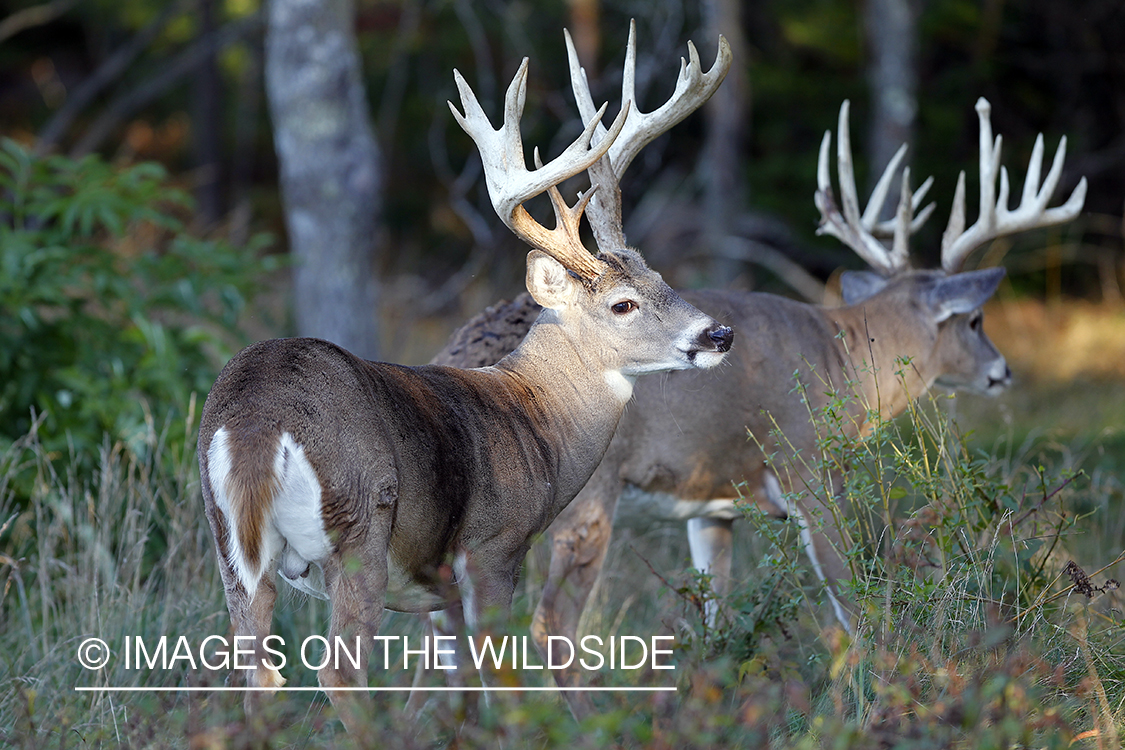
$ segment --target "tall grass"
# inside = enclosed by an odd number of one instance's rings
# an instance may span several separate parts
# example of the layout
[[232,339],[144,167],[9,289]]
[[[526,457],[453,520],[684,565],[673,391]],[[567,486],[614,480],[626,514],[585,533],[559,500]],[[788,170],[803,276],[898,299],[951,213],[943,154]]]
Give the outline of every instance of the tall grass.
[[[676,671],[605,672],[591,679],[599,685],[678,685],[676,694],[613,693],[596,696],[600,714],[579,726],[556,695],[493,694],[476,725],[456,727],[446,696],[436,694],[418,722],[405,722],[402,694],[377,694],[372,703],[372,733],[391,747],[595,747],[900,748],[1118,747],[1125,727],[1125,654],[1120,597],[1110,581],[1121,558],[1121,486],[1111,473],[1086,476],[1073,471],[1082,457],[1033,445],[982,452],[960,433],[942,409],[924,405],[862,441],[826,431],[822,457],[799,458],[847,468],[844,497],[854,510],[844,518],[855,541],[847,553],[857,574],[854,595],[865,617],[852,636],[835,627],[799,554],[794,525],[755,517],[739,533],[738,559],[745,584],[726,601],[731,617],[717,632],[704,629],[698,605],[707,595],[706,578],[685,570],[687,552],[678,528],[627,531],[613,550],[582,627],[593,634],[676,635]],[[245,725],[238,695],[211,693],[87,693],[75,686],[219,686],[228,672],[177,664],[171,669],[127,669],[121,656],[125,637],[185,636],[192,644],[230,629],[199,492],[192,426],[175,439],[150,418],[143,451],[105,442],[89,475],[72,468],[92,462],[48,455],[36,427],[0,458],[0,745],[19,747],[351,747],[323,694],[286,693],[269,702],[260,723]],[[290,643],[327,630],[324,604],[282,594],[273,629]],[[508,633],[524,635],[537,597],[544,563],[541,547],[531,554]],[[84,670],[75,654],[89,636],[104,639],[116,653],[104,670]],[[390,615],[381,632],[420,636],[417,617]],[[372,684],[408,686],[412,672],[372,670]],[[35,478],[27,505],[10,490],[16,476]],[[288,668],[290,684],[315,685],[315,673]],[[548,685],[549,676],[523,672],[501,678]]]
[[[84,637],[95,636],[118,645],[125,634],[148,634],[180,628],[221,627],[222,602],[218,592],[201,583],[212,580],[215,572],[210,537],[199,523],[194,457],[189,447],[164,466],[166,437],[150,421],[144,460],[121,444],[102,443],[93,475],[79,476],[74,469],[80,461],[57,462],[44,448],[38,431],[41,421],[3,456],[0,470],[5,491],[12,476],[32,474],[34,481],[29,504],[14,508],[15,494],[5,492],[2,515],[9,520],[0,539],[5,551],[2,570],[6,580],[3,602],[3,680],[10,689],[0,690],[0,723],[10,739],[38,745],[41,741],[62,746],[106,739],[122,741],[139,718],[113,694],[76,694],[75,685],[138,685],[139,674],[113,659],[108,670],[86,671],[76,661],[77,648]],[[68,467],[67,474],[55,473],[59,464]],[[164,679],[172,683],[177,675],[165,674]]]
[[[768,459],[778,473],[811,477],[804,486],[829,510],[817,523],[836,523],[845,531],[841,551],[852,571],[859,626],[852,636],[830,626],[821,633],[828,663],[822,691],[803,716],[805,730],[816,739],[849,737],[860,746],[1068,747],[1082,739],[1117,748],[1125,711],[1123,634],[1118,582],[1106,573],[1125,559],[1121,535],[1107,537],[1098,527],[1120,515],[1120,494],[1101,475],[1093,482],[1076,470],[1074,456],[1062,452],[1063,461],[1050,462],[1042,450],[999,458],[971,447],[935,396],[914,401],[899,421],[878,420],[878,408],[864,410],[871,427],[865,440],[854,437],[854,400],[837,396],[819,413],[809,413],[818,427],[818,454],[803,454],[775,433],[779,450]],[[803,565],[783,533],[758,514],[753,521],[774,543],[774,552],[763,560],[772,573],[771,586],[799,592]],[[751,599],[754,631],[736,622],[723,637],[761,630],[761,597]],[[806,404],[812,403],[806,388],[798,386]],[[774,613],[780,631],[786,624]]]

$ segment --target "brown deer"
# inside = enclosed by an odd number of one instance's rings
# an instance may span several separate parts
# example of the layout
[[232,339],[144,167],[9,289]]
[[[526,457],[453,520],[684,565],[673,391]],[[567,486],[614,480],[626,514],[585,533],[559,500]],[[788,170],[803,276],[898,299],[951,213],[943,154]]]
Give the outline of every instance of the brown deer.
[[[1083,178],[1063,207],[1046,208],[1060,177],[1065,151],[1065,137],[1041,186],[1042,136],[1035,143],[1019,209],[1008,210],[1009,177],[999,165],[1000,139],[992,140],[989,103],[982,99],[975,105],[980,119],[981,208],[977,222],[965,229],[964,172],[958,182],[949,224],[943,237],[941,270],[913,270],[908,265],[908,238],[933,211],[932,203],[914,217],[931,180],[910,195],[908,169],[903,170],[904,188],[894,220],[876,221],[906,148],[900,149],[877,184],[864,214],[860,214],[852,167],[847,102],[840,108],[838,164],[842,209],[837,207],[829,177],[830,132],[822,140],[815,200],[821,214],[820,232],[838,237],[875,269],[841,276],[844,307],[826,308],[767,294],[716,290],[681,292],[686,300],[739,330],[741,343],[722,367],[706,373],[686,371],[640,380],[604,459],[583,490],[549,529],[551,560],[547,581],[533,620],[533,634],[545,660],[549,636],[565,636],[576,643],[578,620],[601,571],[616,515],[686,521],[694,567],[711,575],[716,595],[730,588],[732,522],[742,515],[734,505],[742,482],[759,506],[775,516],[795,516],[811,563],[825,585],[838,620],[852,628],[852,615],[836,584],[851,577],[843,555],[836,507],[807,489],[816,483],[805,466],[786,474],[768,468],[766,456],[777,451],[815,455],[818,430],[809,415],[821,413],[833,390],[855,390],[847,430],[863,435],[869,407],[890,419],[934,385],[995,395],[1011,383],[1008,364],[983,332],[981,306],[993,294],[1004,273],[1002,269],[959,272],[968,252],[997,236],[1072,220],[1082,208],[1086,186]],[[518,341],[535,304],[523,294],[513,302],[491,307],[454,334],[434,362],[484,364]],[[587,693],[565,692],[573,712],[580,717],[593,709]],[[579,684],[578,670],[556,670],[556,680],[563,687]],[[794,372],[807,387],[807,405],[794,392]],[[706,616],[713,622],[718,610],[711,601]],[[783,434],[785,446],[779,445],[773,431]],[[748,430],[764,444],[746,439]],[[893,237],[889,248],[878,238]]]
[[[543,309],[518,348],[490,367],[466,370],[442,366],[409,367],[365,361],[330,343],[309,338],[269,340],[245,348],[223,368],[203,408],[198,448],[203,496],[214,539],[234,633],[253,654],[248,685],[275,689],[284,682],[265,648],[276,598],[275,571],[294,588],[331,601],[330,642],[357,643],[362,657],[358,667],[346,658],[321,668],[317,677],[350,730],[362,729],[365,700],[333,688],[366,685],[366,664],[385,608],[422,613],[462,602],[470,631],[488,608],[508,611],[518,570],[530,545],[585,484],[607,448],[638,375],[675,369],[715,367],[731,347],[733,331],[687,304],[631,248],[604,243],[595,257],[580,244],[578,224],[596,186],[568,207],[555,185],[587,169],[618,143],[631,112],[626,104],[608,131],[599,123],[606,106],[590,118],[584,132],[555,160],[527,170],[519,128],[525,100],[528,64],[525,58],[505,95],[503,127],[495,131],[465,80],[454,70],[464,114],[450,104],[454,117],[479,147],[492,204],[502,220],[534,249],[527,255],[527,290]],[[674,107],[680,119],[699,105],[721,80],[730,58],[722,39],[718,64],[705,76],[696,64],[680,78],[684,91]],[[527,213],[523,202],[548,191],[556,214],[556,229],[548,231]]]

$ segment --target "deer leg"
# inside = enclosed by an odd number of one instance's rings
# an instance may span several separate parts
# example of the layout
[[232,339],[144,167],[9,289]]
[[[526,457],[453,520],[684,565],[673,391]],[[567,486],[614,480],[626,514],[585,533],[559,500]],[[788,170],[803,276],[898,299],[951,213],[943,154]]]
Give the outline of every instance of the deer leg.
[[708,628],[712,630],[716,627],[723,604],[722,597],[729,593],[731,586],[732,548],[732,533],[733,519],[699,517],[688,519],[687,524],[688,537],[693,566],[702,573],[711,576],[710,585],[712,596],[705,602],[704,616]]
[[[224,583],[227,583],[227,599],[235,640],[234,647],[245,650],[250,645],[253,654],[248,660],[245,656],[238,664],[253,667],[245,671],[247,688],[276,688],[284,685],[285,680],[273,666],[273,662],[265,649],[264,639],[269,635],[277,592],[274,580],[274,565],[269,565],[258,584],[253,599],[249,598],[240,582],[235,582],[233,572],[223,574]],[[270,694],[257,691],[249,691],[244,695],[243,704],[248,721],[257,719],[265,697]]]
[[[851,578],[851,572],[843,553],[847,546],[845,532],[840,527],[836,519],[843,520],[842,510],[827,508],[825,502],[811,497],[806,492],[797,501],[788,503],[789,515],[796,519],[801,529],[801,540],[814,571],[824,584],[835,617],[848,632],[854,632],[854,603],[848,600],[840,591],[839,582]],[[783,503],[782,495],[779,483],[773,473],[768,472],[765,479],[766,491],[774,502]],[[830,478],[831,486],[831,502],[835,503],[842,492],[842,478],[834,473]]]
[[372,523],[365,538],[359,544],[342,550],[331,558],[325,566],[325,579],[332,609],[328,638],[329,652],[327,660],[318,673],[318,680],[348,731],[361,746],[367,744],[364,739],[372,704],[369,696],[361,692],[332,690],[341,687],[366,687],[368,658],[382,619],[388,582],[388,554],[392,509],[385,505],[374,512]]
[[[464,687],[468,684],[464,677],[464,671],[470,660],[465,657],[463,636],[466,631],[462,602],[455,602],[446,609],[428,613],[422,616],[435,640],[433,649],[437,650],[437,636],[455,637],[451,655],[448,642],[443,641],[441,646],[442,654],[434,658],[439,662],[432,665],[432,669],[440,669],[446,684],[451,687]],[[425,704],[426,700],[423,688],[427,672],[425,659],[418,659],[410,693],[406,706],[407,716],[416,716]]]
[[[235,641],[234,646],[242,650],[247,646],[246,639],[252,639],[253,661],[239,661],[240,666],[253,666],[248,670],[236,669],[233,675],[245,671],[247,687],[281,687],[285,681],[269,659],[263,641],[269,634],[277,593],[275,583],[275,564],[267,564],[252,598],[235,572],[224,542],[229,532],[228,523],[224,515],[216,506],[207,469],[203,467],[201,489],[205,501],[206,513],[215,543],[218,564]],[[249,690],[244,697],[244,709],[248,718],[254,715],[260,705],[263,693]]]
[[[412,681],[411,688],[405,707],[407,717],[414,717],[418,715],[423,707],[426,700],[423,688],[428,670],[426,670],[424,660],[418,660]],[[424,613],[420,615],[423,624],[423,631],[436,632],[431,617],[432,613]]]
[[[277,595],[274,564],[267,565],[252,597],[248,593],[236,574],[224,546],[219,540],[226,537],[226,522],[211,500],[209,482],[203,481],[203,491],[208,503],[208,518],[216,542],[217,558],[235,640],[233,647],[245,650],[249,638],[253,653],[250,661],[239,661],[240,665],[254,667],[246,670],[237,669],[234,674],[245,671],[247,687],[280,688],[285,682],[264,649],[264,640],[270,633],[273,611]],[[243,699],[244,711],[249,721],[257,715],[266,694],[259,691],[247,691]]]
[[[502,552],[496,553],[486,547],[480,547],[469,553],[463,551],[455,557],[454,568],[462,598],[462,609],[465,627],[471,635],[478,633],[495,623],[506,623],[509,616],[518,568],[528,548],[525,544],[514,554]],[[479,564],[477,560],[487,560],[491,562],[487,567]]]
[[[580,618],[599,576],[611,538],[613,514],[620,488],[619,482],[599,482],[600,468],[591,480],[548,530],[551,546],[551,559],[547,581],[532,619],[531,632],[541,658],[550,664],[565,664],[571,653],[563,653],[565,642],[549,636],[563,636],[576,650],[579,642],[577,632]],[[577,720],[594,713],[594,705],[587,692],[564,691],[563,695]],[[576,687],[582,682],[580,670],[572,663],[568,668],[551,670],[559,687]]]

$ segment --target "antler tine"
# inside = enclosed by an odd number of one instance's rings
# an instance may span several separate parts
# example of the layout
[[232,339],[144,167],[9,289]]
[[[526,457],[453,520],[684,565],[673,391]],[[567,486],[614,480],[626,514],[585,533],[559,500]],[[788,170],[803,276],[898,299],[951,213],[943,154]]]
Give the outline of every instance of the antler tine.
[[[555,215],[555,229],[549,230],[532,218],[522,206],[518,206],[512,218],[514,228],[517,234],[533,245],[544,250],[584,278],[597,278],[605,268],[605,264],[587,252],[580,239],[580,219],[597,189],[596,184],[580,195],[573,208],[567,204],[556,185],[547,189]],[[575,257],[564,260],[556,250],[561,247],[574,250]],[[543,167],[537,147],[532,155],[537,168]]]
[[896,217],[892,248],[890,252],[892,258],[901,268],[909,264],[909,237],[913,220],[913,213],[914,203],[912,199],[910,188],[910,169],[908,166],[903,169],[901,182],[900,199],[896,213]]
[[[905,155],[908,148],[906,144],[902,144],[890,161],[876,184],[862,218],[863,226],[868,227],[875,236],[880,238],[893,237],[898,229],[898,211],[896,217],[881,222],[877,221],[885,202],[893,177]],[[918,208],[934,182],[933,176],[927,178],[912,195],[907,197],[911,204],[911,213],[914,217],[911,221],[909,234],[913,234],[925,223],[936,208],[936,204],[932,202],[919,212]],[[904,180],[907,169],[904,172]]]
[[[621,222],[619,180],[633,159],[650,142],[680,122],[704,103],[714,93],[728,72],[733,59],[728,42],[720,35],[715,61],[710,70],[703,73],[697,50],[692,42],[688,41],[688,60],[682,60],[674,92],[664,104],[649,113],[641,112],[636,102],[635,88],[636,50],[636,24],[631,20],[622,79],[622,107],[630,106],[630,113],[622,133],[608,150],[608,164],[600,163],[591,171],[591,181],[602,186],[589,211],[590,219],[600,246],[607,243],[619,246],[625,245]],[[572,87],[579,112],[585,122],[593,115],[593,100],[585,70],[581,67],[569,32],[564,30],[571,76]],[[604,125],[596,130],[596,138],[604,137]]]
[[[865,210],[860,214],[852,160],[849,123],[850,102],[846,100],[841,105],[838,122],[837,167],[842,209],[836,205],[830,179],[829,158],[831,131],[826,131],[821,145],[818,162],[818,189],[813,199],[821,214],[818,234],[830,234],[854,250],[865,262],[884,275],[892,275],[909,266],[909,237],[920,228],[933,212],[934,204],[929,204],[915,216],[915,212],[934,180],[928,178],[912,195],[909,189],[909,168],[903,170],[903,188],[895,218],[881,223],[876,220],[885,203],[893,176],[897,172],[906,152],[905,143],[894,155],[876,184]],[[892,246],[889,250],[877,237],[894,237]]]
[[[1020,204],[1015,210],[1008,210],[1009,182],[1007,169],[1000,167],[1001,136],[993,138],[990,117],[992,107],[982,96],[975,105],[980,125],[980,212],[976,222],[965,230],[965,173],[959,175],[949,222],[942,238],[942,266],[948,273],[957,271],[971,251],[988,241],[997,237],[1030,229],[1045,227],[1073,220],[1082,210],[1087,189],[1086,177],[1082,178],[1064,205],[1047,208],[1061,175],[1066,149],[1066,136],[1061,137],[1051,168],[1045,180],[1039,185],[1044,150],[1042,133],[1037,137],[1029,163]],[[995,194],[997,173],[1000,178],[999,195]]]
[[506,91],[503,126],[495,130],[471,89],[458,71],[454,70],[455,81],[459,91],[464,115],[449,101],[455,120],[475,142],[481,155],[489,194],[496,212],[509,228],[526,242],[551,255],[569,269],[589,280],[600,275],[606,266],[590,254],[580,242],[577,229],[580,218],[592,195],[592,190],[578,200],[574,208],[567,207],[556,189],[551,196],[558,222],[555,230],[548,230],[537,223],[522,206],[525,201],[556,186],[566,179],[585,170],[604,155],[619,135],[628,117],[629,107],[624,106],[612,125],[596,145],[591,142],[608,105],[603,105],[589,121],[582,134],[556,158],[545,165],[535,155],[536,169],[530,172],[526,166],[519,126],[525,104],[528,62],[526,57]]
[[[720,34],[715,61],[710,70],[703,73],[698,52],[692,42],[688,41],[688,60],[682,60],[674,92],[665,103],[652,112],[644,113],[637,107],[635,91],[636,45],[636,23],[631,20],[622,81],[622,104],[632,103],[632,112],[621,135],[610,148],[610,157],[616,173],[620,176],[639,152],[651,141],[676,125],[710,98],[724,79],[733,60],[729,44]],[[580,114],[585,122],[593,115],[593,102],[586,73],[579,63],[569,31],[564,30],[571,73],[571,82]],[[597,129],[598,140],[605,133],[603,125]]]

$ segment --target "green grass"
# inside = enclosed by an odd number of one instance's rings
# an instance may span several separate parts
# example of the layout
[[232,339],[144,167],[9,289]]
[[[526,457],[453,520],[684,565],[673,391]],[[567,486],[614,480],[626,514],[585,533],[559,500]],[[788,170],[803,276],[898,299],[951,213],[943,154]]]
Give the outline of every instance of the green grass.
[[[1085,390],[1065,399],[1059,391],[1002,415],[1004,405],[959,398],[954,411],[976,431],[965,440],[945,418],[946,401],[898,421],[877,441],[836,445],[859,459],[849,485],[858,508],[854,562],[869,573],[858,594],[869,617],[852,638],[836,628],[799,553],[792,524],[760,520],[736,525],[736,573],[745,582],[727,601],[735,617],[718,632],[705,634],[688,594],[701,582],[687,572],[689,555],[681,527],[621,528],[582,626],[587,633],[677,636],[676,672],[606,673],[602,685],[676,684],[676,694],[599,694],[599,715],[580,726],[551,694],[496,694],[476,725],[459,729],[462,746],[519,747],[973,748],[1113,747],[1125,729],[1125,651],[1119,590],[1078,594],[1065,564],[1073,559],[1099,588],[1125,571],[1118,559],[1125,541],[1120,480],[1125,464],[1113,393]],[[228,673],[178,664],[173,670],[125,669],[119,651],[126,636],[184,636],[194,644],[229,628],[191,447],[173,456],[165,446],[181,443],[150,427],[143,461],[120,445],[103,445],[93,475],[57,474],[34,431],[0,459],[0,744],[16,747],[348,747],[352,745],[322,693],[286,693],[271,700],[259,724],[246,727],[238,695],[211,693],[80,693],[77,686],[221,686]],[[371,730],[389,746],[429,748],[453,743],[457,728],[439,693],[418,722],[405,721],[402,693],[376,695]],[[325,604],[283,593],[273,629],[290,645],[326,630]],[[547,562],[540,544],[529,555],[508,634],[525,635]],[[76,660],[78,645],[95,635],[119,652],[105,670],[85,671]],[[390,613],[381,632],[419,638],[418,618]],[[8,480],[18,474],[35,478],[30,504],[18,506]],[[372,684],[408,686],[412,672],[372,670]],[[315,674],[292,663],[284,671],[291,684],[315,685]],[[1001,418],[969,417],[968,409],[997,409]],[[544,676],[524,671],[517,678],[544,685]],[[925,554],[940,560],[937,567],[915,564]]]

